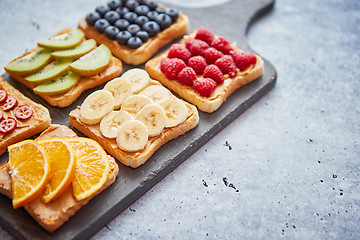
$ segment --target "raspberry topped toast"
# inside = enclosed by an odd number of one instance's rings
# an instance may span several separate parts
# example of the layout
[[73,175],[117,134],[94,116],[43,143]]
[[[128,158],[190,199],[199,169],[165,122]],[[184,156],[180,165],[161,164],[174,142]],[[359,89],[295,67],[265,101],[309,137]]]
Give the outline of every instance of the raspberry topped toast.
[[148,61],[145,65],[146,70],[152,78],[158,80],[165,86],[189,102],[195,105],[202,111],[210,113],[216,111],[227,98],[238,88],[256,79],[262,75],[263,71],[263,61],[260,57],[250,53],[242,51],[235,46],[235,44],[230,44],[227,39],[215,35],[208,29],[204,27],[200,27],[190,34],[184,37],[180,42],[171,46],[169,50],[158,56]]

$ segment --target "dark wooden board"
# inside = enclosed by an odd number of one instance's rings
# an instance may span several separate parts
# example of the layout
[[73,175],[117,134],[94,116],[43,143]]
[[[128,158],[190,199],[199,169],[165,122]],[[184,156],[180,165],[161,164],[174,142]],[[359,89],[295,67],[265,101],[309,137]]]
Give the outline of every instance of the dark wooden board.
[[[114,218],[144,194],[163,178],[178,166],[261,97],[274,86],[277,74],[275,69],[268,61],[264,60],[265,68],[263,76],[249,84],[239,89],[233,94],[228,99],[217,111],[211,114],[200,112],[200,121],[197,127],[184,135],[169,142],[163,146],[142,166],[137,169],[133,169],[119,164],[120,168],[119,174],[114,184],[93,199],[58,230],[51,234],[42,229],[22,208],[14,210],[9,199],[2,195],[0,197],[0,224],[11,234],[16,238],[23,239],[85,239],[92,236]],[[253,51],[248,44],[245,35],[247,29],[252,22],[272,8],[274,0],[244,0],[228,2],[222,5],[207,8],[187,9],[181,9],[190,19],[190,31],[200,26],[206,26],[218,35],[228,38],[231,42],[236,41],[238,48],[249,51]],[[81,103],[89,93],[97,89],[101,89],[103,85],[84,93],[70,106],[66,108],[60,108],[52,107],[29,89],[18,83],[5,74],[4,78],[25,95],[47,107],[50,111],[53,123],[69,126],[68,116],[69,112]],[[0,162],[7,160],[7,154],[2,154]],[[124,72],[134,66],[124,65]]]

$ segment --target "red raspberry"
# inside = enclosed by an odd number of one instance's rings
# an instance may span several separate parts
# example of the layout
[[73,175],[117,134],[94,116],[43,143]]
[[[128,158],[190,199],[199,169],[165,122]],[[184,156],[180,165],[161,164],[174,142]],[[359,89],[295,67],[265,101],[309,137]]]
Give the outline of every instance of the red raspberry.
[[182,85],[193,86],[193,83],[197,78],[195,71],[190,67],[185,67],[178,73],[177,78],[177,79]]
[[213,47],[222,52],[225,54],[229,54],[230,51],[233,50],[231,45],[226,38],[220,37],[219,38],[215,38],[212,42],[210,46]]
[[185,69],[186,65],[183,60],[176,58],[170,58],[169,60],[163,59],[161,62],[160,67],[162,71],[168,79],[173,80],[177,79],[177,75],[184,67]]
[[208,64],[212,64],[219,58],[223,57],[225,55],[222,52],[212,47],[207,48],[204,52],[204,56],[206,60],[206,61]]
[[167,58],[177,58],[181,59],[186,63],[187,63],[189,58],[191,57],[191,53],[190,52],[184,45],[178,44],[174,44],[170,47]]
[[207,43],[201,40],[197,39],[188,39],[185,43],[187,49],[189,50],[192,55],[192,56],[203,55],[204,50],[205,50],[210,47],[209,46]]
[[199,27],[195,36],[195,39],[199,39],[206,42],[209,46],[210,45],[214,38],[214,34],[207,28],[203,27]]
[[219,68],[216,65],[212,64],[206,67],[203,73],[203,77],[206,78],[210,78],[216,81],[218,85],[224,82],[225,78],[223,74]]
[[194,69],[196,73],[196,74],[201,75],[206,67],[207,65],[206,60],[201,56],[193,56],[195,57],[191,57],[188,62],[188,66]]
[[213,79],[209,78],[201,78],[194,82],[193,85],[194,90],[202,96],[209,97],[211,94],[213,90],[216,86],[216,82]]
[[231,55],[235,63],[236,67],[240,69],[240,71],[243,71],[247,69],[250,65],[255,64],[256,64],[257,60],[256,56],[254,54],[247,52],[230,51],[230,55]]
[[229,75],[231,78],[235,76],[237,73],[237,69],[235,65],[234,61],[230,55],[226,55],[216,60],[215,65],[219,67],[223,74],[229,74]]

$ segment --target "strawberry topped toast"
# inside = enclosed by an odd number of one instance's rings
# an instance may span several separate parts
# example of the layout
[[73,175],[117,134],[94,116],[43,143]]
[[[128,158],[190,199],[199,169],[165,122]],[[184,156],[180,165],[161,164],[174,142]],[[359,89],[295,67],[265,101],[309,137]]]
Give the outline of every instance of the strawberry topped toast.
[[242,51],[223,37],[217,36],[208,29],[204,27],[200,27],[189,35],[185,36],[180,42],[171,46],[169,50],[147,62],[145,68],[151,77],[159,81],[165,86],[189,102],[194,104],[202,111],[210,113],[216,111],[229,96],[238,88],[256,79],[262,75],[263,71],[263,61],[260,57],[250,53]]

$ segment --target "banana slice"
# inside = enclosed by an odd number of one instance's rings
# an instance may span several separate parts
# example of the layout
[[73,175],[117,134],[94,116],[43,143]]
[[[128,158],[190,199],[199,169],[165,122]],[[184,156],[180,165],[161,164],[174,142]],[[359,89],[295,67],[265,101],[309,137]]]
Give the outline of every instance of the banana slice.
[[171,98],[160,103],[159,104],[165,111],[166,118],[165,127],[172,127],[176,126],[180,124],[186,120],[188,116],[188,109],[185,104],[184,102],[183,102],[179,99],[175,98]]
[[127,79],[123,78],[115,78],[107,83],[104,88],[106,90],[110,91],[113,95],[115,102],[115,109],[119,109],[122,103],[129,97],[133,95],[131,82]]
[[115,105],[113,96],[110,91],[104,90],[97,90],[92,93],[85,99],[80,108],[80,113],[81,119],[84,123],[89,124],[96,124],[100,122],[105,115],[114,110],[114,105]]
[[103,135],[108,138],[116,138],[119,130],[122,125],[123,124],[127,121],[132,120],[134,119],[132,115],[125,111],[120,111],[113,111],[104,116],[100,123],[100,130],[102,134]]
[[163,130],[165,126],[166,118],[165,112],[164,109],[158,104],[154,103],[149,105],[144,106],[136,116],[135,119],[140,121],[145,124],[146,127],[148,131],[148,136],[151,137],[159,135]]
[[146,126],[141,122],[137,120],[132,120],[125,122],[120,128],[117,135],[116,141],[120,149],[127,151],[133,152],[135,151],[142,150],[146,146],[148,139],[148,134]]
[[144,70],[139,68],[135,68],[125,72],[121,77],[127,79],[131,81],[133,93],[138,93],[143,89],[149,84],[150,80],[149,74]]
[[136,116],[139,111],[145,106],[153,103],[153,102],[149,97],[142,95],[133,95],[126,99],[121,106],[121,110],[126,111],[133,115],[134,116]]
[[159,103],[166,100],[171,98],[172,97],[169,91],[169,90],[162,86],[158,85],[154,85],[150,86],[141,91],[139,94],[144,95],[150,97],[153,101],[155,103]]

